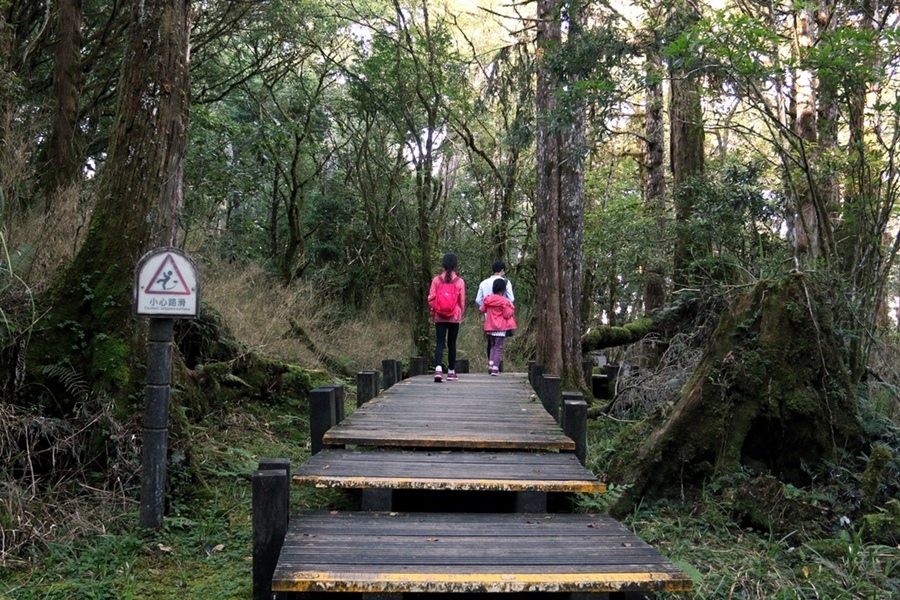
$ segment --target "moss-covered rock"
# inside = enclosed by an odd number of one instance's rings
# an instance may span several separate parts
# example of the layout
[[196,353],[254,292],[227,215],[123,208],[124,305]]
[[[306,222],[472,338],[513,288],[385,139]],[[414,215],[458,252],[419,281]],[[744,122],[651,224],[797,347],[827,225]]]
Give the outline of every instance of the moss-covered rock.
[[656,330],[656,323],[651,317],[643,317],[623,326],[599,326],[592,329],[582,337],[582,351],[588,352],[637,342],[650,333]]

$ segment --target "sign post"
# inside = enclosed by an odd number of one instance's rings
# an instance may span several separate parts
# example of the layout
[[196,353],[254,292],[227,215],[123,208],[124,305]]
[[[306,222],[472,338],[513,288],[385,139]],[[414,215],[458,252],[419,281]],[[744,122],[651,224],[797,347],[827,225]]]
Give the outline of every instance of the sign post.
[[147,381],[145,396],[144,426],[143,433],[140,523],[143,527],[156,529],[162,525],[164,508],[172,347],[175,318],[198,318],[200,303],[200,283],[199,272],[193,260],[178,248],[162,247],[147,253],[139,262],[135,270],[135,282],[133,298],[134,316],[149,317]]

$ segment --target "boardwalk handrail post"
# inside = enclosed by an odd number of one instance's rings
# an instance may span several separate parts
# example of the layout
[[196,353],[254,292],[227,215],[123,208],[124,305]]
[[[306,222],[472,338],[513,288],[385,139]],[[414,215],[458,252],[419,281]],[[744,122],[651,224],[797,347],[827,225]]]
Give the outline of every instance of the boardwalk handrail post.
[[343,385],[329,385],[328,387],[333,390],[333,395],[332,397],[334,405],[334,421],[332,425],[339,423],[345,418],[345,391]]
[[[290,459],[284,458],[261,458],[258,464],[258,471],[281,470],[287,475],[287,479],[290,485],[291,478]],[[284,495],[285,507],[285,514],[289,514],[290,493]]]
[[361,406],[378,395],[378,371],[362,371],[357,374],[357,393],[356,404],[357,408]]
[[562,426],[564,434],[575,442],[575,454],[583,466],[586,462],[587,444],[587,404],[584,400],[582,394],[578,392],[563,392]]
[[410,364],[409,373],[410,377],[426,374],[427,366],[427,358],[420,356],[414,356],[410,358]]
[[324,448],[323,435],[336,424],[334,393],[334,387],[319,387],[309,392],[308,398],[310,409],[310,425],[311,453],[316,454]]
[[462,359],[458,358],[456,361],[456,372],[459,374],[465,374],[470,372],[470,363],[469,359]]
[[560,417],[561,382],[559,377],[555,375],[543,375],[541,379],[542,382],[540,396],[543,406],[552,417],[559,423]]
[[604,400],[612,399],[609,393],[608,380],[608,376],[604,373],[602,374],[593,374],[590,382],[593,396],[597,399],[606,399]]
[[382,361],[382,373],[383,389],[387,390],[400,380],[398,374],[397,361],[393,359],[386,359]]
[[272,579],[287,531],[288,519],[289,476],[281,467],[268,470],[258,470],[252,474],[252,600],[268,600],[272,598],[271,586]]
[[544,369],[543,365],[532,363],[529,364],[529,382],[531,383],[532,387],[536,393],[540,394],[541,380],[543,376]]

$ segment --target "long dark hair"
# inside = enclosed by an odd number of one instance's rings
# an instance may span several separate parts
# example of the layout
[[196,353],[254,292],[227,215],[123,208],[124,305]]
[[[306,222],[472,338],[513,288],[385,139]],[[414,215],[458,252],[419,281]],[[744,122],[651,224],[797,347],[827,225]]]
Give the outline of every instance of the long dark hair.
[[452,253],[448,253],[444,255],[442,262],[442,266],[445,272],[445,280],[448,282],[452,281],[452,277],[453,271],[457,270],[458,263],[458,259],[456,255]]

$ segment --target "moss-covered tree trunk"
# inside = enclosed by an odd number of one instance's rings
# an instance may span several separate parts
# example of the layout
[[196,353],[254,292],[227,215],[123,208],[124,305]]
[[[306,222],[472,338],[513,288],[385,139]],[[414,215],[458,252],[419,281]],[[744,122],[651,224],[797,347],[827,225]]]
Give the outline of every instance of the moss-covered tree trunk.
[[761,281],[752,292],[736,301],[723,316],[709,346],[668,419],[647,438],[636,457],[623,457],[617,477],[634,483],[613,511],[621,514],[643,498],[655,499],[717,473],[746,468],[758,473],[769,473],[799,485],[806,480],[805,466],[815,466],[859,439],[860,429],[853,390],[843,360],[826,297],[804,276],[795,272],[778,281]]
[[145,342],[131,314],[133,275],[138,260],[149,250],[160,246],[173,245],[182,203],[182,171],[189,103],[188,54],[191,10],[187,0],[134,0],[131,5],[130,23],[116,113],[106,161],[100,171],[96,203],[86,240],[73,262],[54,284],[50,334],[36,347],[36,361],[44,365],[66,363],[91,382],[95,391],[126,392],[134,390]]

